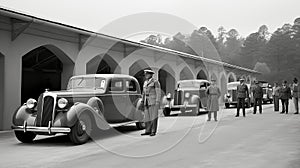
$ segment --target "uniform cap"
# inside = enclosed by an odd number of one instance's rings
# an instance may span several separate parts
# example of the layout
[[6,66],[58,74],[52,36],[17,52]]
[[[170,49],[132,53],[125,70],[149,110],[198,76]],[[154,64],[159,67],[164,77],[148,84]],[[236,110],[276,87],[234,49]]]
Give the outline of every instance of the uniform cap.
[[239,81],[245,81],[245,79],[241,78],[240,77]]

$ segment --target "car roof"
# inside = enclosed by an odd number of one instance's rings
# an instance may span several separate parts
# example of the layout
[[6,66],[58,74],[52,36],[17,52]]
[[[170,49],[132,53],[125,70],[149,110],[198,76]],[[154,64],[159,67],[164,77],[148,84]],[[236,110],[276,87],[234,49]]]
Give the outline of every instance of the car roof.
[[133,79],[135,78],[129,75],[123,74],[87,74],[85,75],[80,75],[72,76],[72,78],[88,77],[92,77],[93,79],[93,77],[97,78],[98,77],[110,79],[108,78],[128,78]]

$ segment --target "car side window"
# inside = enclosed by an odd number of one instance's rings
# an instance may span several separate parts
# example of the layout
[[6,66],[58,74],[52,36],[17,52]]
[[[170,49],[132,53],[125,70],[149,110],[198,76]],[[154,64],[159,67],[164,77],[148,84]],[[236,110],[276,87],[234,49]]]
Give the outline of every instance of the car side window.
[[121,79],[112,79],[110,82],[110,84],[108,90],[111,91],[123,91],[124,89],[123,84],[123,80]]
[[136,82],[133,80],[130,80],[126,81],[126,90],[130,92],[134,92],[137,91]]

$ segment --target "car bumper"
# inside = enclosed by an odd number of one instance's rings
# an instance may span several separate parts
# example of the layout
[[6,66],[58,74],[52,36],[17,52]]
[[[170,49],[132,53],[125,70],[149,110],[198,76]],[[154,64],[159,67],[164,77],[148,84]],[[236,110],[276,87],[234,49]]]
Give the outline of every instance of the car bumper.
[[17,131],[30,132],[46,133],[50,134],[57,133],[70,133],[71,131],[71,129],[70,128],[62,127],[50,127],[52,126],[44,127],[28,126],[27,127],[26,123],[25,121],[23,126],[12,126],[12,129]]

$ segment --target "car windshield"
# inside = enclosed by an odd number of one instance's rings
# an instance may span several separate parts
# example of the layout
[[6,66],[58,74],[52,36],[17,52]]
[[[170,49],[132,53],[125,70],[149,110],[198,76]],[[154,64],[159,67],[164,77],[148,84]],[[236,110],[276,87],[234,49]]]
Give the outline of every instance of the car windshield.
[[71,79],[70,80],[67,88],[68,90],[77,89],[105,89],[106,80],[104,78],[88,77],[76,77]]

